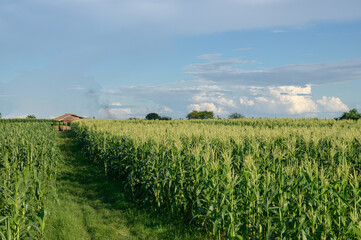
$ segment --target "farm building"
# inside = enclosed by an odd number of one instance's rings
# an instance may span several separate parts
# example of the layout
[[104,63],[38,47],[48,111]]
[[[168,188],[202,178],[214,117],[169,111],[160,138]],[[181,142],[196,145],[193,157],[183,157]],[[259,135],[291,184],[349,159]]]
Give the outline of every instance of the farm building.
[[[53,125],[60,131],[64,131],[71,130],[71,126],[68,126],[68,122],[69,123],[73,121],[81,119],[85,119],[85,117],[83,117],[73,114],[64,114],[56,118],[54,118],[54,120],[59,121],[59,125]],[[64,122],[65,124],[65,126],[60,124],[60,122]]]
[[73,114],[64,114],[56,118],[54,118],[54,120],[64,122],[70,122],[80,119],[84,119],[86,118]]

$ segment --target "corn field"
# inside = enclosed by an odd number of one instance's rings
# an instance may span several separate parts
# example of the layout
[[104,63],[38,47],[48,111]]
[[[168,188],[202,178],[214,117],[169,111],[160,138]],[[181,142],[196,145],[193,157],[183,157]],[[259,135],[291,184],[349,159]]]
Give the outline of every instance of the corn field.
[[361,173],[361,122],[308,119],[245,119],[246,120],[166,121],[122,120],[84,120],[73,123],[73,128],[80,143],[84,146],[84,150],[96,164],[103,166],[105,174],[124,183],[132,197],[141,204],[151,206],[161,212],[165,212],[190,224],[193,229],[210,235],[214,239],[361,239],[361,191],[360,187]]
[[0,238],[8,240],[27,239],[42,239],[46,223],[46,200],[54,193],[54,182],[57,171],[57,164],[59,153],[55,139],[56,133],[49,121],[23,120],[22,121],[2,120],[0,123]]

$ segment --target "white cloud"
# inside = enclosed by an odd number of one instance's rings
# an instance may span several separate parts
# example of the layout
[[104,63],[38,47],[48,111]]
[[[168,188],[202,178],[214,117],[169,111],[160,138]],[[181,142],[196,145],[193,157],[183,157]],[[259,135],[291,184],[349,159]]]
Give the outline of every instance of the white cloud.
[[257,111],[269,114],[288,115],[302,115],[310,113],[331,113],[347,111],[348,107],[342,102],[340,98],[323,96],[322,99],[316,100],[312,100],[311,87],[312,86],[308,85],[304,87],[294,86],[266,87],[249,87],[248,91],[251,98],[243,97],[240,100],[240,104],[246,106],[253,106]]
[[222,106],[234,107],[235,105],[234,101],[232,99],[228,99],[224,97],[224,93],[216,92],[202,92],[198,94],[197,94],[192,97],[193,100],[197,102],[213,102],[218,104]]
[[273,91],[278,94],[291,95],[310,95],[311,93],[311,85],[306,85],[305,87],[293,86],[284,86],[274,87],[270,87],[270,91]]
[[279,108],[283,108],[287,113],[292,114],[300,114],[310,112],[317,112],[317,107],[310,95],[311,93],[311,86],[309,85],[305,87],[291,86],[268,87],[268,92],[269,90],[270,95],[276,104],[280,106]]
[[181,82],[160,86],[131,86],[118,88],[118,91],[112,91],[112,95],[115,97],[123,96],[125,101],[133,105],[132,109],[136,109],[127,117],[136,116],[142,116],[152,111],[157,112],[161,114],[172,113],[171,116],[176,118],[185,116],[188,111],[195,110],[199,111],[204,110],[212,111],[216,114],[224,117],[231,112],[240,112],[249,116],[272,117],[283,117],[290,116],[301,117],[334,116],[330,113],[342,111],[348,107],[339,98],[330,96],[320,99],[312,95],[312,85],[298,86],[267,86],[225,85],[221,86],[210,82],[208,86],[205,81],[190,81],[188,82]]
[[334,97],[329,97],[323,96],[322,99],[318,100],[317,101],[320,111],[325,112],[342,112],[347,111],[349,110],[348,106],[343,103],[340,98]]
[[234,70],[231,68],[234,66],[238,66],[244,64],[253,63],[256,61],[242,61],[238,59],[232,59],[228,60],[218,61],[213,61],[206,63],[198,63],[185,66],[185,69],[196,71],[194,72],[188,72],[193,75],[197,73],[205,73],[209,72],[218,73],[221,71],[225,71],[225,72]]
[[259,102],[264,103],[269,103],[267,102],[275,103],[275,101],[273,100],[269,100],[268,98],[264,97],[255,97],[255,100],[258,104]]
[[119,102],[114,102],[110,104],[110,106],[119,107],[120,107],[123,105]]
[[106,118],[112,118],[110,119],[119,118],[127,118],[132,112],[130,108],[101,108],[98,113],[99,113],[101,117]]
[[71,88],[68,88],[68,90],[80,90],[78,91],[86,90],[86,88],[79,86],[75,86]]
[[171,113],[174,111],[170,108],[165,106],[160,110],[160,113]]
[[228,112],[221,108],[216,106],[214,103],[202,103],[198,104],[191,104],[186,108],[190,111],[196,110],[197,111],[211,111],[215,114],[222,115],[228,114]]
[[255,104],[254,100],[250,100],[246,97],[241,97],[240,100],[240,104],[246,106],[253,106]]

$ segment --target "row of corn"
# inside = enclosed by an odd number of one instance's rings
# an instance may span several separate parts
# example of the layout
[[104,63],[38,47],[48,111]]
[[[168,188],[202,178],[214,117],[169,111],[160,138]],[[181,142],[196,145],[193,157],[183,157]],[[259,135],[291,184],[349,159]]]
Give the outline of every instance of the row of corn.
[[210,235],[216,239],[361,239],[361,122],[308,119],[282,119],[278,120],[246,119],[247,120],[163,121],[125,120],[87,120],[75,122],[73,128],[79,141],[83,146],[90,159],[104,168],[105,174],[122,182],[137,201],[142,204],[151,206],[159,211],[163,211],[190,224],[193,229]]
[[59,151],[55,140],[56,132],[47,121],[28,121],[16,122],[4,120],[0,122],[0,239],[14,240],[21,239],[40,239],[43,237],[47,214],[46,211],[46,201],[48,197],[54,194],[54,182],[57,171],[57,163],[59,155]]

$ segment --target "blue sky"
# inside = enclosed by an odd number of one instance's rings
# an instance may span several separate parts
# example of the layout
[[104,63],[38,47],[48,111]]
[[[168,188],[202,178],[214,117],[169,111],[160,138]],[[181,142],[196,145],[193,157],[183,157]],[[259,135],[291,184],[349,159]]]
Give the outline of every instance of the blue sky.
[[0,111],[3,117],[22,117],[32,113],[41,118],[48,118],[67,113],[73,113],[90,117],[111,118],[143,117],[151,111],[176,118],[183,118],[192,110],[209,110],[222,117],[237,111],[249,117],[313,117],[328,118],[340,116],[343,112],[353,108],[361,109],[361,0],[173,0],[139,0],[135,1],[113,0],[0,0]]

